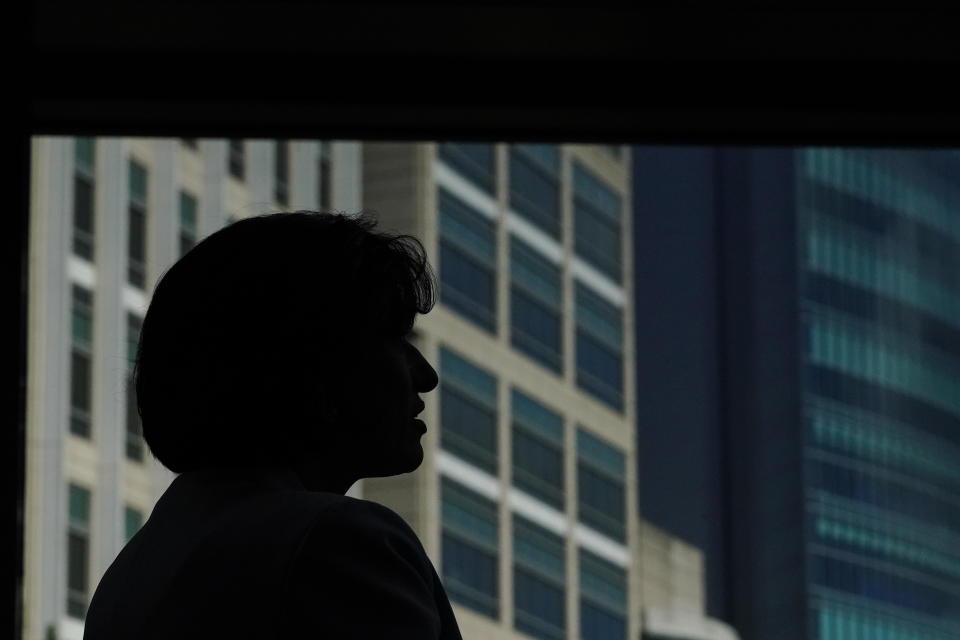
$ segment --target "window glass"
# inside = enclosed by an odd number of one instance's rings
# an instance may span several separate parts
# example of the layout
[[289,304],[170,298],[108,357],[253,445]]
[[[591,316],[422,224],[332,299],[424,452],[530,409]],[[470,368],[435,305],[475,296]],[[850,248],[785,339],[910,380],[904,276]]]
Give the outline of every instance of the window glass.
[[578,519],[585,524],[614,539],[623,542],[626,538],[625,514],[624,457],[622,452],[579,427],[577,431],[577,447]]
[[512,439],[512,480],[514,485],[559,510],[564,510],[563,417],[514,388],[511,394],[513,424]]
[[511,209],[553,237],[560,238],[560,210],[559,151],[555,145],[516,145],[511,147],[509,168],[510,200]]
[[495,619],[499,617],[499,520],[496,503],[443,476],[441,480],[442,570],[445,590],[452,601]]
[[514,513],[513,518],[514,602],[514,627],[535,637],[561,639],[565,637],[566,616],[565,595],[565,559],[563,538]]
[[479,143],[459,143],[450,142],[438,144],[438,156],[442,161],[488,194],[493,195],[495,191],[495,146],[491,144]]
[[441,446],[466,461],[496,476],[498,460],[497,425],[497,394],[495,378],[448,349],[440,348],[440,388]]
[[487,331],[495,332],[496,324],[496,240],[494,223],[475,211],[442,188],[438,192],[440,239],[440,301]]

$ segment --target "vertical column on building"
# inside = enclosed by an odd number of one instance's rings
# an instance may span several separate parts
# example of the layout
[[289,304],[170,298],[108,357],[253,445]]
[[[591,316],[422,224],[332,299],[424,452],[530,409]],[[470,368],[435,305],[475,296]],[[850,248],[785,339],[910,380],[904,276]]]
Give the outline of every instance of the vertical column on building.
[[292,141],[290,145],[291,160],[290,165],[291,196],[290,201],[292,210],[313,210],[317,208],[316,204],[319,200],[319,169],[318,156],[319,152],[318,143],[314,141]]
[[224,209],[224,186],[226,171],[228,142],[223,139],[201,141],[201,149],[203,158],[204,176],[204,186],[198,213],[198,238],[204,238],[220,228],[224,225],[226,213]]
[[98,138],[96,168],[97,173],[96,242],[97,287],[94,293],[94,350],[92,376],[94,393],[92,437],[97,453],[97,486],[91,487],[92,499],[91,554],[90,563],[91,589],[107,569],[122,545],[122,508],[120,495],[121,475],[125,438],[122,406],[118,399],[123,397],[123,387],[125,383],[126,355],[123,350],[125,325],[121,291],[127,285],[128,234],[129,230],[128,209],[129,191],[128,187],[129,157],[125,141],[119,138]]
[[628,609],[628,638],[640,637],[641,631],[640,609],[641,599],[641,544],[637,495],[639,490],[637,464],[639,443],[636,436],[637,422],[635,375],[634,328],[635,303],[634,298],[632,199],[631,181],[632,171],[631,157],[628,150],[622,150],[619,158],[623,168],[621,184],[625,184],[628,188],[621,192],[622,203],[621,214],[621,246],[624,300],[623,313],[623,383],[625,428],[633,431],[627,439],[632,444],[626,452],[625,487],[626,545],[632,552],[630,565],[627,569]]
[[[562,294],[563,342],[563,375],[565,383],[571,387],[575,387],[575,341],[574,288],[569,266],[572,258],[574,229],[572,207],[572,167],[569,146],[560,145],[560,195],[561,235],[563,258],[561,277]],[[577,484],[576,425],[568,417],[565,421],[565,457],[564,462],[566,506],[565,512],[568,524],[566,552],[567,582],[566,598],[568,631],[572,637],[577,637],[579,628],[579,571],[578,550],[574,531],[576,526],[578,493]]]
[[72,219],[71,203],[74,144],[73,138],[56,137],[33,140],[32,188],[30,206],[30,298],[28,323],[32,334],[28,343],[27,426],[26,477],[24,507],[24,637],[40,637],[47,625],[56,625],[65,612],[67,487],[62,463],[64,440],[68,431],[69,383],[70,283],[67,274],[67,258],[71,250],[71,226],[63,221]]
[[[147,304],[160,277],[179,258],[179,229],[180,211],[178,175],[180,143],[177,139],[163,139],[155,142],[151,181],[152,190],[148,193],[151,208],[148,212],[147,265],[147,283],[146,298]],[[144,460],[151,483],[151,488],[154,500],[158,499],[175,476],[163,466],[146,450]]]
[[258,215],[264,213],[275,212],[274,196],[273,192],[275,141],[271,140],[252,140],[246,143],[246,180],[253,202],[253,210],[248,213],[252,215]]
[[[499,541],[500,625],[507,630],[513,630],[513,554],[511,528],[512,521],[510,503],[511,477],[511,442],[509,389],[503,376],[498,376],[498,415],[497,428],[498,464],[497,475],[500,487],[499,510]],[[508,145],[496,144],[494,150],[495,191],[494,195],[497,205],[496,301],[497,342],[506,347],[509,343],[509,241],[506,219],[509,196]]]
[[332,194],[331,205],[334,210],[341,211],[351,214],[357,213],[362,209],[361,158],[361,143],[354,141],[348,142],[337,142],[332,144],[332,173],[331,184]]

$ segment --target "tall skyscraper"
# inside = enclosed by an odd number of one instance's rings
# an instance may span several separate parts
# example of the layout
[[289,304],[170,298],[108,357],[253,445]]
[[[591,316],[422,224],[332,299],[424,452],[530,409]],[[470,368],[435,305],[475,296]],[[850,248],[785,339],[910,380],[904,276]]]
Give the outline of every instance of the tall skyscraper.
[[[948,150],[770,149],[642,149],[635,154],[638,255],[661,239],[670,247],[688,243],[689,255],[678,258],[659,252],[663,279],[648,285],[639,276],[655,259],[638,259],[638,297],[664,302],[664,313],[691,312],[671,327],[664,320],[638,320],[638,336],[656,325],[668,345],[693,344],[676,350],[677,360],[655,375],[638,370],[638,411],[641,425],[640,450],[656,460],[641,469],[644,516],[705,548],[710,584],[718,583],[720,596],[707,610],[735,625],[745,639],[950,638],[960,635],[960,488],[956,477],[960,456],[960,154]],[[689,487],[658,488],[649,479],[670,466],[693,481]],[[716,444],[682,449],[683,436],[659,437],[670,430]],[[668,349],[638,338],[638,350],[656,358]],[[708,520],[684,509],[684,496],[716,516]],[[693,403],[678,409],[676,399],[687,392]],[[700,415],[705,421],[692,425],[681,418]],[[674,226],[661,220],[677,212]],[[690,287],[703,293],[699,300],[689,295]],[[694,376],[682,379],[684,362]]]
[[26,466],[24,530],[23,638],[34,640],[55,637],[66,640],[81,640],[86,609],[99,579],[128,539],[136,532],[173,476],[150,456],[142,439],[130,377],[140,326],[154,284],[171,264],[201,239],[235,218],[290,208],[316,209],[327,203],[346,211],[359,210],[361,199],[359,143],[324,143],[302,141],[38,137],[32,143]]

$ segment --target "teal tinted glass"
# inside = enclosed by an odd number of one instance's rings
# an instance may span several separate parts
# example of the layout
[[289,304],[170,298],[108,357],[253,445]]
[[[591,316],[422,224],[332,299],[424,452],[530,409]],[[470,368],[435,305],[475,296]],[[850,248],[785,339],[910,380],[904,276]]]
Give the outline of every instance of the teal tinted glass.
[[581,283],[575,282],[575,312],[577,325],[587,331],[618,352],[622,347],[622,312],[614,305],[608,302]]
[[514,563],[537,572],[560,582],[565,582],[565,555],[563,538],[519,515],[513,513],[513,543]]
[[142,202],[146,202],[147,192],[147,172],[146,168],[135,160],[130,160],[129,167],[129,190],[131,199]]
[[89,347],[92,342],[92,293],[88,290],[77,285],[72,285],[72,299],[71,332],[73,343],[76,345]]
[[457,533],[466,539],[496,551],[498,544],[498,515],[496,503],[458,483],[444,476],[441,481],[441,515],[443,527]]
[[511,261],[511,282],[550,307],[558,308],[561,304],[561,273],[560,268],[542,256],[531,246],[518,238],[512,235],[510,239]]
[[526,156],[535,162],[541,167],[547,171],[555,175],[559,172],[560,156],[558,146],[551,144],[519,144],[514,147],[519,150]]
[[513,388],[511,392],[511,403],[513,420],[525,429],[538,434],[562,447],[563,443],[563,419],[561,415],[553,411],[517,389]]
[[440,187],[438,191],[438,206],[440,218],[440,230],[442,235],[470,253],[470,254],[484,262],[492,264],[495,260],[496,252],[495,226],[493,222],[448,191]]
[[68,488],[68,513],[70,523],[84,527],[89,526],[90,514],[90,492],[74,484],[70,484]]
[[130,540],[142,526],[143,522],[143,515],[137,510],[130,507],[125,507],[124,511],[125,533],[126,540]]
[[497,409],[497,383],[495,377],[445,347],[440,347],[440,377],[443,382],[453,384],[493,409]]
[[197,219],[197,200],[187,192],[181,191],[179,197],[179,204],[180,224],[183,229],[190,232],[195,232]]
[[579,164],[575,162],[573,166],[573,180],[574,194],[576,198],[588,204],[597,211],[604,214],[609,218],[618,223],[620,219],[621,199],[616,193]]
[[75,138],[74,151],[74,156],[77,167],[82,169],[91,170],[94,168],[95,158],[94,152],[95,146],[95,142],[93,138],[87,137]]
[[577,455],[580,460],[586,462],[598,470],[618,477],[623,478],[625,473],[625,456],[620,450],[598,438],[581,427],[577,427]]
[[580,588],[582,595],[618,613],[626,613],[627,594],[626,571],[614,564],[584,549],[580,548],[578,552],[580,575]]

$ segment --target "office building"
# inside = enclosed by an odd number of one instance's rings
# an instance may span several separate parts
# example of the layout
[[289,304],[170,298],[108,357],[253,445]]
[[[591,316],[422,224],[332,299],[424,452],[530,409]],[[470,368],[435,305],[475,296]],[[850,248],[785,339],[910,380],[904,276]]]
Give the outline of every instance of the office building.
[[[719,584],[710,614],[733,624],[745,639],[952,638],[960,636],[960,487],[955,480],[960,458],[960,160],[957,151],[816,148],[718,149],[649,149],[636,150],[637,227],[638,297],[662,308],[660,316],[638,315],[638,351],[666,365],[638,371],[638,411],[641,415],[641,465],[644,517],[706,550],[709,584]],[[686,485],[652,483],[669,468],[687,479]],[[655,266],[664,277],[656,281],[639,276]]]
[[630,158],[625,148],[594,145],[430,143],[426,144],[365,143],[363,148],[364,208],[378,214],[384,227],[421,238],[440,282],[439,303],[433,312],[417,320],[415,343],[439,371],[440,388],[426,396],[424,462],[417,472],[395,478],[363,481],[363,496],[394,508],[414,527],[442,577],[465,638],[637,638],[640,633],[638,534],[636,510],[633,382]]
[[174,476],[151,457],[141,437],[133,390],[129,383],[140,326],[153,286],[167,268],[195,243],[230,221],[268,211],[327,208],[358,210],[361,202],[359,143],[323,143],[312,141],[38,137],[32,141],[26,461],[24,532],[23,637],[30,640],[53,638],[80,640],[89,599],[108,565],[145,519]]

